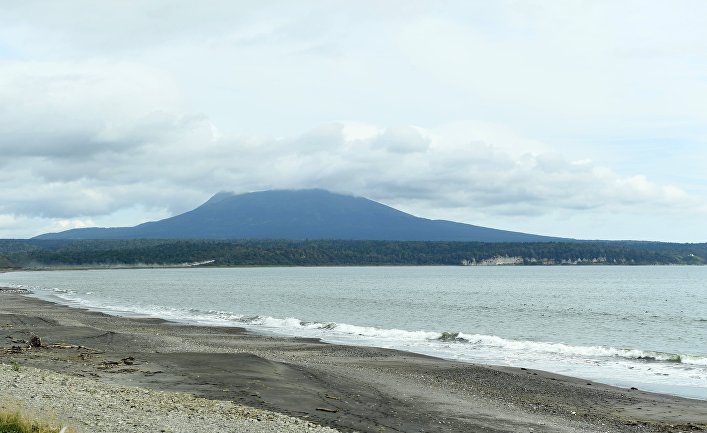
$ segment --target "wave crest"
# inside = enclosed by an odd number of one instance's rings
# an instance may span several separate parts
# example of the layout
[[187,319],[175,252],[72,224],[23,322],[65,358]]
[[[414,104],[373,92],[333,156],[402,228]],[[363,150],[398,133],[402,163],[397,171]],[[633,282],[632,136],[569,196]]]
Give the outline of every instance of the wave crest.
[[421,330],[415,331],[364,326],[333,322],[310,322],[291,317],[287,318],[279,318],[257,315],[241,315],[225,311],[171,308],[165,307],[127,307],[102,304],[98,305],[91,301],[77,297],[75,291],[55,288],[49,290],[57,297],[86,307],[108,312],[130,313],[157,317],[172,320],[221,326],[250,326],[276,330],[284,334],[304,330],[307,336],[327,338],[344,337],[348,340],[352,337],[369,340],[366,344],[381,345],[386,346],[401,343],[405,345],[432,345],[441,344],[448,345],[459,344],[472,350],[494,349],[506,352],[519,353],[527,352],[564,357],[589,358],[617,358],[631,360],[637,362],[660,362],[707,367],[707,356],[702,356],[635,349],[618,348],[606,346],[585,346],[537,341],[509,339],[494,335],[468,334],[457,331],[436,332]]
[[451,341],[470,344],[481,347],[492,347],[520,351],[538,352],[570,356],[620,358],[649,362],[659,362],[680,363],[707,366],[707,357],[656,351],[648,351],[637,349],[629,349],[604,346],[578,346],[561,343],[556,343],[506,339],[502,337],[476,334],[468,335],[458,332],[444,332],[437,338],[442,341]]

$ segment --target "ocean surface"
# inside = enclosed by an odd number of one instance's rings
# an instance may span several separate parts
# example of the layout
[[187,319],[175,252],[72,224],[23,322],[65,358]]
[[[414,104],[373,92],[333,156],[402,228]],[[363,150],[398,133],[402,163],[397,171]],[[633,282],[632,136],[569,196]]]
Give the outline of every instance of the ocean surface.
[[40,298],[120,315],[158,317],[181,322],[243,327],[261,333],[322,338],[326,342],[393,348],[467,362],[540,369],[624,387],[631,387],[707,400],[707,267],[651,266],[629,267],[609,266],[557,267],[398,267],[129,269],[0,273],[0,285],[29,288]]

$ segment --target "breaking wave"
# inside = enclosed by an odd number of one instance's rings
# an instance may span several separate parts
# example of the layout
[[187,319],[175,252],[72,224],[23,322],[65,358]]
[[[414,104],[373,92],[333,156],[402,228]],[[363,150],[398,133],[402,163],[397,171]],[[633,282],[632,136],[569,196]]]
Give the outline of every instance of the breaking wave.
[[294,318],[276,318],[268,316],[243,316],[225,312],[209,311],[204,315],[219,317],[231,323],[247,327],[274,329],[282,330],[285,334],[288,330],[303,330],[316,331],[312,336],[323,338],[330,336],[344,336],[371,339],[389,342],[405,342],[461,344],[473,349],[499,349],[512,352],[530,352],[571,357],[598,358],[620,358],[642,362],[661,362],[707,366],[707,357],[646,350],[619,348],[604,346],[581,346],[557,343],[523,340],[514,340],[492,335],[468,334],[457,332],[414,331],[363,326],[331,322],[309,322]]
[[495,350],[507,353],[534,353],[542,357],[625,359],[637,362],[652,362],[707,366],[707,356],[702,356],[604,346],[586,346],[537,341],[509,339],[493,335],[470,334],[449,331],[441,332],[421,330],[416,331],[355,325],[345,323],[304,321],[297,318],[277,318],[269,316],[251,315],[241,315],[226,311],[170,308],[169,307],[112,305],[84,298],[74,291],[53,288],[51,291],[55,297],[74,305],[114,314],[158,317],[179,322],[195,323],[218,326],[236,326],[243,327],[256,331],[269,331],[281,334],[311,337],[334,340],[345,339],[347,343],[388,346],[397,344],[410,345],[444,345],[448,348],[458,344],[458,349],[467,349],[473,351]]
[[570,356],[623,358],[640,361],[651,362],[664,362],[690,364],[707,366],[707,357],[636,349],[617,348],[605,346],[578,346],[561,343],[539,342],[535,341],[506,339],[502,337],[476,334],[469,335],[458,332],[444,332],[438,337],[439,341],[462,343],[482,347],[492,347],[517,351],[554,354]]

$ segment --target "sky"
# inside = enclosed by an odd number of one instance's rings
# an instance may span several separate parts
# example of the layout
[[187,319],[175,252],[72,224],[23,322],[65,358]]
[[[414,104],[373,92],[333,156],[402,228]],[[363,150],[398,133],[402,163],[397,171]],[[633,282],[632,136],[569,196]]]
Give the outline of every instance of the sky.
[[60,2],[0,0],[0,238],[23,238],[82,226],[129,226],[170,216],[195,208],[219,191],[247,192],[271,189],[319,188],[362,196],[422,217],[451,220],[507,230],[584,239],[628,239],[707,243],[707,2],[642,0],[466,1],[365,0],[303,1],[68,0]]

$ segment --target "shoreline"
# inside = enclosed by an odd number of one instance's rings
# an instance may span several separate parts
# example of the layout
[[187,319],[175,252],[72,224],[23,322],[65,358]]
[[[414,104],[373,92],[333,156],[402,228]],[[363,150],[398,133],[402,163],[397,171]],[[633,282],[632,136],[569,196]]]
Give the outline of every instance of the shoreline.
[[[157,317],[183,325],[226,327],[243,327],[249,332],[265,337],[271,336],[289,338],[319,338],[323,342],[331,344],[397,349],[406,352],[436,357],[452,361],[498,367],[525,367],[622,388],[636,387],[646,391],[697,400],[707,401],[707,382],[686,382],[688,373],[693,378],[698,377],[688,364],[705,360],[694,361],[690,351],[663,351],[655,346],[605,346],[596,341],[583,345],[579,343],[567,343],[563,340],[538,340],[530,338],[522,343],[556,346],[549,349],[562,353],[566,350],[565,344],[569,344],[570,353],[586,355],[585,362],[591,364],[594,360],[588,357],[593,353],[600,357],[614,356],[623,361],[635,361],[625,372],[604,371],[600,368],[585,367],[582,363],[573,364],[567,369],[565,365],[539,362],[534,359],[523,361],[516,359],[510,363],[503,355],[485,359],[483,354],[476,356],[459,356],[458,352],[438,347],[431,349],[422,345],[392,344],[388,341],[376,341],[376,337],[360,342],[357,336],[369,337],[367,325],[350,325],[356,321],[336,323],[325,320],[308,321],[299,318],[300,323],[312,324],[327,330],[334,326],[343,325],[353,328],[338,334],[326,332],[303,331],[290,323],[280,323],[296,315],[280,314],[275,317],[264,316],[251,316],[257,318],[274,319],[275,324],[252,323],[248,320],[223,320],[218,314],[215,320],[210,313],[218,307],[210,310],[202,305],[200,310],[183,310],[176,314],[168,314],[158,309],[147,308],[133,309],[129,300],[121,307],[111,304],[104,306],[85,297],[75,298],[76,292],[66,285],[53,289],[61,294],[54,293],[50,290],[29,290],[26,285],[15,285],[11,290],[26,289],[31,297],[65,306],[129,318]],[[469,342],[478,336],[472,333],[443,332],[410,327],[413,333],[417,330],[427,334],[425,340],[433,342],[439,341]],[[389,325],[388,328],[370,328],[375,330],[408,332]],[[513,337],[497,337],[492,333],[480,337],[498,338],[514,343]],[[676,365],[683,370],[675,372],[668,369]],[[635,367],[642,375],[630,375]],[[74,299],[65,297],[62,293],[71,293]],[[52,278],[44,284],[54,284]],[[674,373],[678,373],[677,378],[670,378]],[[440,329],[456,329],[450,327]],[[547,350],[544,346],[539,350]]]
[[[242,329],[177,324],[159,319],[124,318],[65,306],[0,290],[0,362],[38,368],[86,378],[99,383],[187,393],[213,400],[230,401],[295,417],[344,431],[480,431],[497,432],[536,431],[559,432],[667,432],[707,430],[707,402],[631,389],[624,389],[532,369],[486,366],[455,362],[406,352],[368,347],[326,344],[317,340],[249,334]],[[32,334],[40,336],[43,346],[11,352],[12,341],[29,341]]]

